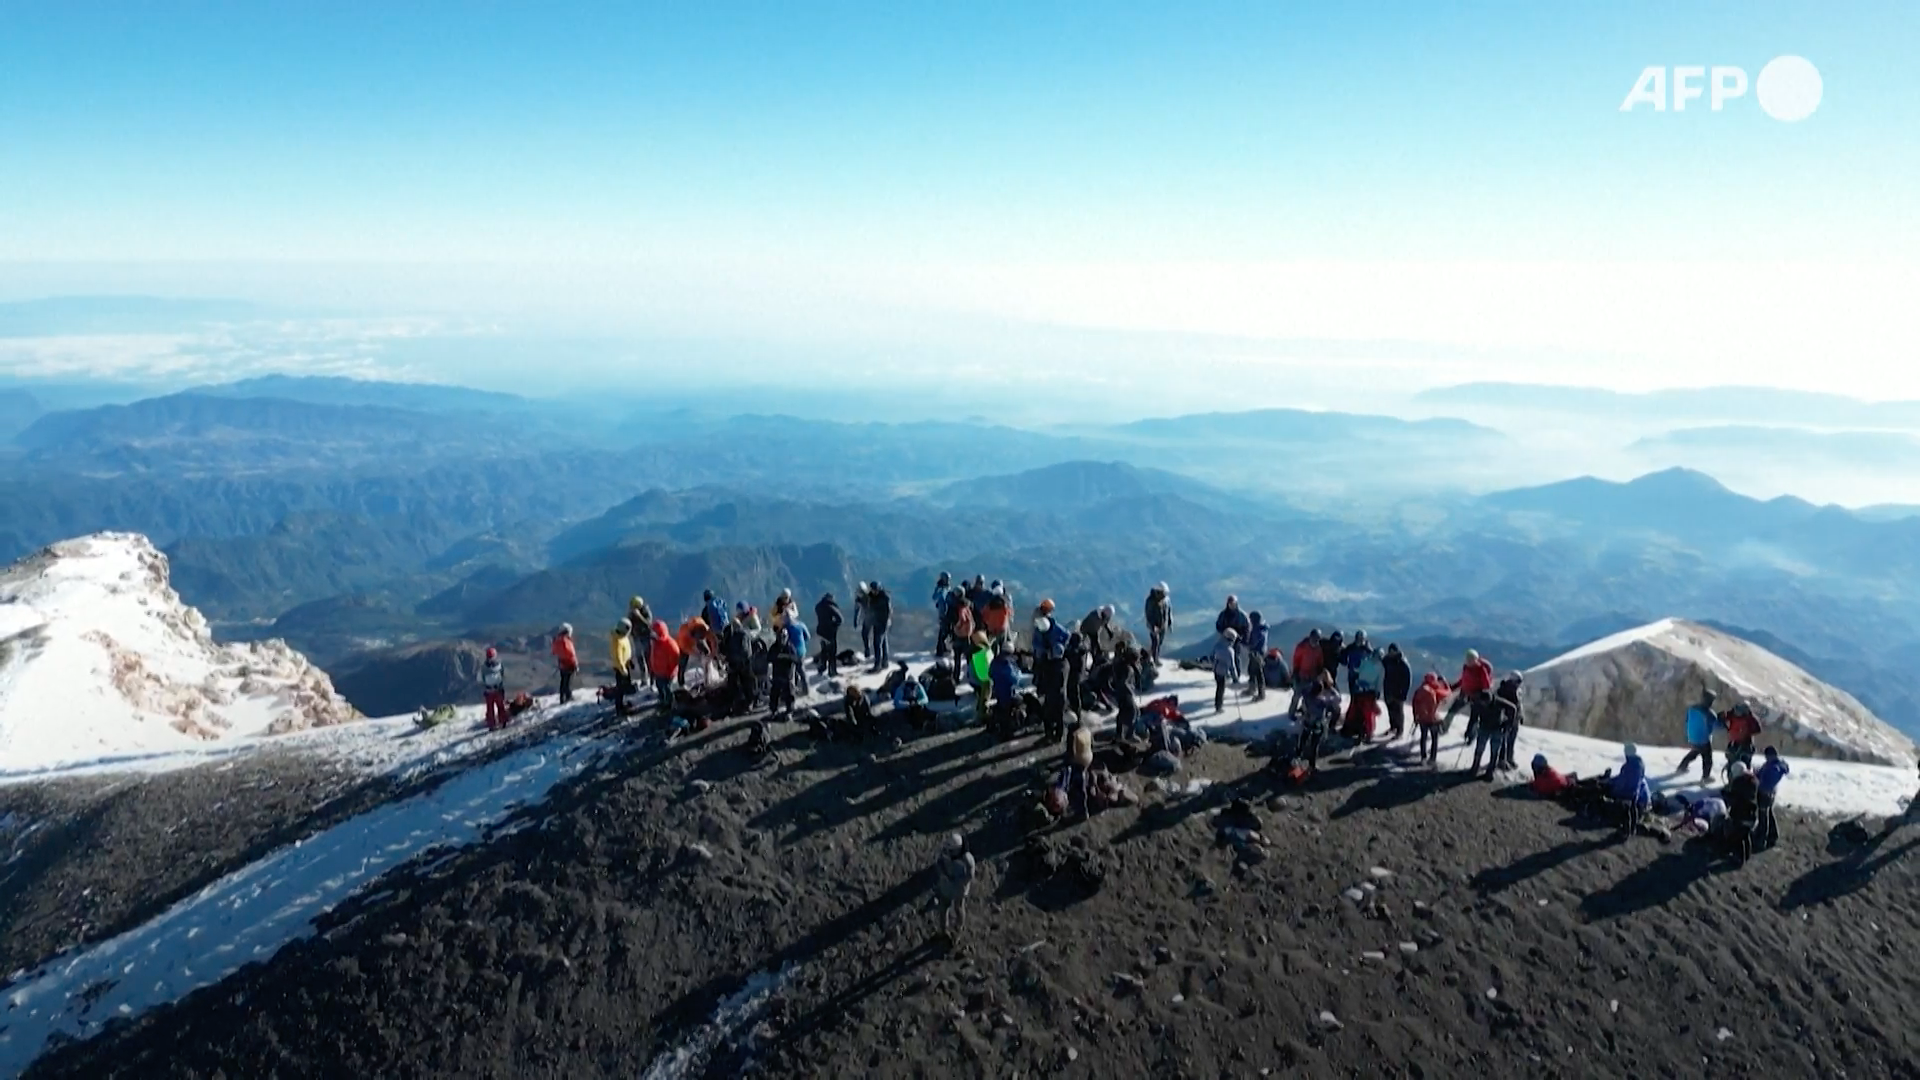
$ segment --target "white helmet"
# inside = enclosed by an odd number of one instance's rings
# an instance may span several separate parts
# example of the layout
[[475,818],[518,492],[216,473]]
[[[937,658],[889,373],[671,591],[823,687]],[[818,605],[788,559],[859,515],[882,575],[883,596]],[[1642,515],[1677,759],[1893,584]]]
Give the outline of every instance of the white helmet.
[[572,636],[573,629],[570,623],[561,623],[558,629],[558,633],[562,636]]
[[1159,592],[1166,595],[1170,595],[1170,590],[1168,584],[1163,581],[1158,583],[1156,587]]
[[1115,609],[1110,605],[1102,605],[1099,610],[1102,617],[1109,618],[1113,615]]
[[945,850],[949,853],[956,854],[964,850],[965,844],[963,836],[957,832],[949,836],[945,842]]
[[1051,619],[1043,615],[1034,619],[1033,624],[1034,628],[1037,633],[1044,634],[1050,631],[1052,624]]

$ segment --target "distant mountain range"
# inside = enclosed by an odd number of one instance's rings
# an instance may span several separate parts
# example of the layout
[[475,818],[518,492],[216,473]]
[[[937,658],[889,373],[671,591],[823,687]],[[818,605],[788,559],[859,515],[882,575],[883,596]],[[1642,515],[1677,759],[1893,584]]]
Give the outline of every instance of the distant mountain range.
[[1590,417],[1609,416],[1639,420],[1688,421],[1715,420],[1747,424],[1821,425],[1839,427],[1879,427],[1920,428],[1920,401],[1870,402],[1839,395],[1761,387],[1734,386],[1627,393],[1597,388],[1496,382],[1481,382],[1431,389],[1415,396],[1421,403],[1451,408],[1491,408],[1579,414]]

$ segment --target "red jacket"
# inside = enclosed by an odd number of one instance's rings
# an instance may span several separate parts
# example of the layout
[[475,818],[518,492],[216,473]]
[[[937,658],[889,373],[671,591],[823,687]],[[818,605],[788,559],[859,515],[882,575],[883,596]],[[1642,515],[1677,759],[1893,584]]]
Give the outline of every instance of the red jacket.
[[1536,775],[1530,784],[1533,793],[1552,799],[1572,787],[1572,781],[1557,771],[1549,767]]
[[1744,715],[1730,712],[1720,718],[1727,728],[1729,744],[1749,742],[1759,735],[1762,729],[1758,718],[1749,713]]
[[575,644],[571,635],[556,635],[551,645],[551,652],[561,669],[567,671],[577,670],[578,666],[577,654]]
[[649,652],[648,667],[651,674],[656,677],[669,678],[677,676],[681,652],[664,621],[656,619],[652,625],[652,639]]
[[1296,682],[1313,680],[1318,677],[1322,669],[1323,661],[1322,647],[1318,644],[1303,640],[1296,646],[1293,655],[1293,668]]
[[1459,679],[1453,686],[1453,690],[1468,698],[1493,688],[1493,672],[1491,664],[1483,658],[1463,665]]

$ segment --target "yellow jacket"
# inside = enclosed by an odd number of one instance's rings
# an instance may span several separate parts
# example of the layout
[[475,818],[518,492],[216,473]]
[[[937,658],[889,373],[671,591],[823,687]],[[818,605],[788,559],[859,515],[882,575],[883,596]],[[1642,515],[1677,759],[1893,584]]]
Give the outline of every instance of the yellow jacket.
[[616,672],[626,672],[632,659],[632,652],[630,640],[625,632],[616,631],[609,635],[610,657]]

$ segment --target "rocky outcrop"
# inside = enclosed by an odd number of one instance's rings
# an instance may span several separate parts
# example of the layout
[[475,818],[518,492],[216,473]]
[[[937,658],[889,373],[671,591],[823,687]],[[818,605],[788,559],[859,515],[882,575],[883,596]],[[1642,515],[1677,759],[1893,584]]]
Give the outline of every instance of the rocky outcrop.
[[1742,701],[1751,705],[1766,729],[1760,743],[1777,746],[1787,755],[1898,765],[1910,764],[1916,752],[1912,741],[1877,717],[1856,699],[1767,650],[1720,631],[1681,619],[1666,619],[1591,643],[1527,671],[1524,699],[1528,724],[1605,739],[1667,746],[1684,744],[1684,715],[1705,688],[1715,690],[1720,711]]
[[327,675],[282,642],[218,644],[201,612],[183,603],[170,586],[168,560],[142,535],[105,533],[61,542],[0,572],[0,770],[34,769],[56,763],[162,753],[203,741],[283,733],[355,719],[359,715],[334,689]]

